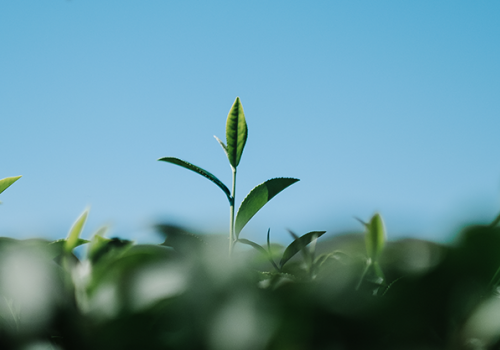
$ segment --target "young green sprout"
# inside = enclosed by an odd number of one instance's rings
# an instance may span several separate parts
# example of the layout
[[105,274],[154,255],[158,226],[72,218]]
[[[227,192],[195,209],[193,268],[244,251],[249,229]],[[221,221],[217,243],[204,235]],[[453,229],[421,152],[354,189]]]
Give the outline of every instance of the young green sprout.
[[235,215],[236,182],[237,168],[240,162],[247,139],[248,135],[248,129],[243,108],[238,96],[232,106],[229,112],[226,123],[226,143],[215,137],[223,149],[228,159],[232,173],[232,183],[231,190],[221,181],[211,173],[202,168],[180,159],[172,157],[164,157],[157,160],[172,163],[198,173],[211,181],[219,187],[225,194],[228,200],[230,209],[229,240],[229,253],[231,256],[234,245],[238,241],[241,231],[251,218],[270,200],[276,195],[287,187],[300,180],[293,178],[275,178],[268,180],[252,189],[242,202],[236,214]]

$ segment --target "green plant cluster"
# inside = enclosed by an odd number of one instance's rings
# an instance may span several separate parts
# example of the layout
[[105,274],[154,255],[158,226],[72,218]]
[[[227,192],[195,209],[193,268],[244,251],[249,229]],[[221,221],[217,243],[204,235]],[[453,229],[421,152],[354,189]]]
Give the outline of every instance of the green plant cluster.
[[[161,244],[139,244],[119,238],[107,238],[107,227],[102,227],[87,240],[81,238],[88,215],[88,209],[75,221],[66,238],[51,242],[43,239],[18,240],[6,237],[0,238],[0,349],[18,350],[109,349],[305,350],[314,349],[500,349],[500,216],[489,224],[464,227],[453,244],[445,245],[414,239],[388,241],[382,217],[377,213],[367,221],[359,220],[364,231],[325,239],[325,231],[313,231],[300,235],[290,231],[291,241],[286,247],[272,242],[270,229],[260,244],[241,237],[242,228],[271,198],[298,180],[291,178],[271,179],[255,187],[236,209],[235,192],[236,171],[247,139],[247,127],[241,103],[237,98],[230,111],[226,129],[226,143],[219,141],[227,155],[233,174],[232,191],[206,170],[177,158],[167,157],[159,159],[194,171],[215,183],[227,196],[230,208],[229,236],[197,234],[172,225],[158,224],[157,231],[165,237]],[[0,180],[1,193],[21,177],[12,177]],[[85,246],[85,254],[75,254],[75,248]]]

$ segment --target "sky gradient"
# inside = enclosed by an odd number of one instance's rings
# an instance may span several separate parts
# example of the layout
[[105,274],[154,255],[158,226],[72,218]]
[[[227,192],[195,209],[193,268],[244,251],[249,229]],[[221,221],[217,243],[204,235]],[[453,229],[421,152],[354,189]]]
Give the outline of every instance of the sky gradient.
[[156,222],[173,222],[202,233],[228,232],[229,211],[225,195],[206,179],[177,166],[156,161],[163,156],[179,157],[207,169],[230,186],[231,172],[226,157],[212,135],[225,139],[226,116],[236,96],[241,97],[250,133],[238,171],[237,204],[257,184],[274,177],[295,177],[301,180],[280,194],[259,212],[243,231],[241,236],[263,242],[268,227],[277,241],[288,241],[287,227],[301,234],[314,230],[328,230],[329,235],[361,228],[353,216],[367,220],[375,211],[383,214],[390,239],[409,236],[441,241],[449,239],[460,225],[472,221],[492,220],[500,210],[500,64],[500,1],[315,1],[115,1],[101,0],[43,1],[4,1],[0,5],[0,110],[1,130],[0,177],[24,176],[0,196],[0,232],[1,236],[64,238],[73,221],[89,205],[91,209],[84,236],[89,237],[100,225],[111,224],[110,234],[143,242],[159,241],[150,228]]

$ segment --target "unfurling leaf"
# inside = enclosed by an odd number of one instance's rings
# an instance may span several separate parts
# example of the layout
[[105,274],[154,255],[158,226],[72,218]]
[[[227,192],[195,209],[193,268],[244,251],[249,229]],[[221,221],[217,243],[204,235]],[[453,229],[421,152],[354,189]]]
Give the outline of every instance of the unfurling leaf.
[[385,244],[386,236],[384,224],[380,214],[377,213],[372,217],[367,225],[367,232],[365,236],[365,243],[368,257],[373,261],[377,261],[383,249]]
[[273,178],[253,188],[240,205],[236,218],[235,225],[235,230],[236,238],[238,238],[241,231],[248,222],[264,205],[276,195],[287,187],[300,180],[293,178]]
[[296,239],[286,248],[282,258],[280,262],[280,267],[282,268],[286,262],[292,258],[296,254],[303,249],[310,243],[314,240],[322,236],[326,231],[313,231],[308,233],[307,233],[300,237]]
[[164,157],[157,160],[162,161],[178,165],[185,168],[195,172],[203,176],[211,181],[217,185],[226,195],[230,203],[232,202],[232,199],[230,191],[218,178],[209,172],[197,166],[190,163],[177,158],[171,157]]
[[8,177],[0,180],[0,193],[2,193],[4,191],[21,177],[22,176],[17,176],[13,177]]
[[245,146],[248,134],[248,130],[242,105],[238,96],[230,109],[227,119],[226,126],[226,143],[225,149],[230,163],[233,168],[237,167],[240,161],[244,147]]

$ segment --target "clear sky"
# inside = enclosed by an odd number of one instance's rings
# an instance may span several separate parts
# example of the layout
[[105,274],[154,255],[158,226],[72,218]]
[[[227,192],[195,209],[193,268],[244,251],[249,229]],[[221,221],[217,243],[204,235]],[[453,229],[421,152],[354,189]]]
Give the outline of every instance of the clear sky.
[[237,95],[241,98],[250,132],[238,173],[237,203],[256,185],[272,177],[295,177],[301,180],[273,199],[246,227],[241,236],[263,242],[268,227],[276,240],[288,240],[286,227],[300,234],[315,230],[328,230],[330,235],[361,228],[353,215],[366,220],[377,211],[384,217],[390,238],[410,236],[441,241],[450,237],[460,224],[477,220],[492,220],[500,210],[500,1],[226,1],[27,0],[0,2],[0,177],[24,176],[0,196],[0,234],[17,237],[41,236],[51,238],[63,238],[74,220],[88,206],[92,207],[84,237],[104,224],[112,224],[110,235],[155,242],[150,226],[159,220],[177,223],[203,233],[227,231],[229,212],[225,195],[206,179],[174,165],[155,161],[164,156],[179,157],[205,168],[230,186],[231,172],[223,151],[212,136],[224,138],[227,113]]

